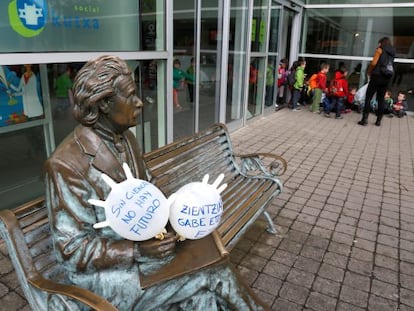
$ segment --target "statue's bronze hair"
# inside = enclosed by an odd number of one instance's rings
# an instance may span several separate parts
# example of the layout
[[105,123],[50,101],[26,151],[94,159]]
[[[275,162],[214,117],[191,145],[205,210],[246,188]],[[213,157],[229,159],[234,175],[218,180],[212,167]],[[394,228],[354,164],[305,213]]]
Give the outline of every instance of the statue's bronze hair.
[[99,115],[99,107],[97,103],[103,100],[106,100],[117,93],[117,87],[116,87],[118,78],[125,75],[132,75],[125,61],[115,56],[102,56],[89,61],[80,69],[75,78],[72,90],[74,104],[73,113],[75,119],[83,125],[90,126],[94,125],[98,119]]

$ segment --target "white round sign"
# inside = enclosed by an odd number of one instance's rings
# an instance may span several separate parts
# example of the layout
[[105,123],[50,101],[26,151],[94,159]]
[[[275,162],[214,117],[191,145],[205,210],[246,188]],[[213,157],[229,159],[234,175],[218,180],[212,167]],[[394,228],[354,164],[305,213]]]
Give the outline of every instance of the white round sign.
[[206,236],[216,229],[220,222],[223,209],[223,203],[219,192],[214,186],[201,182],[192,182],[180,188],[176,193],[176,197],[170,208],[170,214],[169,221],[176,232],[180,235],[188,239],[199,239]]
[[150,239],[163,230],[168,222],[169,210],[167,200],[161,191],[152,184],[146,181],[138,179],[124,181],[117,187],[111,191],[106,201],[110,208],[105,210],[106,220],[114,231],[126,239],[136,241],[142,241]]
[[168,221],[169,213],[169,203],[163,193],[154,185],[144,180],[134,178],[128,166],[124,163],[124,169],[127,176],[126,180],[120,183],[116,183],[106,175],[102,174],[104,181],[112,188],[106,200],[104,201],[89,199],[90,204],[98,205],[105,208],[106,221],[95,224],[93,227],[97,229],[109,226],[117,233],[124,238],[133,241],[143,241],[153,238],[163,231]]

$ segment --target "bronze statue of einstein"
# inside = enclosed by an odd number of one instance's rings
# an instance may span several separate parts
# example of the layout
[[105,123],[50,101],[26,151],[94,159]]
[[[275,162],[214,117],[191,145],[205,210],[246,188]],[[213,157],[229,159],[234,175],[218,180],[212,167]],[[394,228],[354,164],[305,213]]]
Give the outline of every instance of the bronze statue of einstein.
[[[106,220],[104,209],[87,203],[89,199],[105,200],[111,189],[100,177],[103,172],[118,183],[126,179],[121,163],[127,163],[135,177],[145,179],[145,163],[135,137],[129,128],[137,125],[143,104],[136,94],[136,87],[132,75],[125,62],[115,56],[102,56],[86,63],[76,76],[73,87],[73,113],[76,120],[80,123],[57,148],[45,164],[46,174],[46,198],[56,256],[64,269],[68,282],[87,289],[105,298],[121,311],[128,310],[261,310],[265,308],[239,280],[227,262],[156,284],[143,290],[140,285],[139,273],[156,270],[164,265],[168,265],[174,255],[176,240],[174,232],[167,233],[164,240],[153,239],[142,243],[123,239],[110,228],[94,229],[93,224]],[[50,309],[57,310],[65,308],[57,302],[52,300]]]

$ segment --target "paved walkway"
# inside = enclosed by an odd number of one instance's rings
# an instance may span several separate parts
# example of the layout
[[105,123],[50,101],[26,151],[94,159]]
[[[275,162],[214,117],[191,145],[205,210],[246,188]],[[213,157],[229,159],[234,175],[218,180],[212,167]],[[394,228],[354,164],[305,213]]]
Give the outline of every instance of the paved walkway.
[[[346,114],[343,120],[330,119],[304,110],[299,113],[284,109],[253,122],[232,134],[235,151],[272,152],[283,155],[289,164],[286,174],[282,176],[285,186],[284,192],[274,200],[269,210],[279,230],[276,236],[265,233],[265,221],[260,219],[232,252],[232,259],[252,288],[275,310],[370,310],[375,311],[414,310],[414,117],[384,119],[381,127],[373,126],[374,117],[370,115],[369,126],[363,127],[356,124],[361,115],[354,113]],[[24,299],[3,246],[0,246],[0,305],[9,310],[29,310]]]

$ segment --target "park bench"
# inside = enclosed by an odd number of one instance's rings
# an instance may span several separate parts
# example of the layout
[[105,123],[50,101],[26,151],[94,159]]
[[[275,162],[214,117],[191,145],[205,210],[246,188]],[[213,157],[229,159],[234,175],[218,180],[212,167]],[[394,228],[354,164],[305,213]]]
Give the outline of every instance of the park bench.
[[[194,181],[200,181],[207,172],[213,179],[221,173],[225,174],[224,182],[229,184],[222,194],[224,211],[220,225],[215,233],[227,250],[231,250],[250,226],[263,213],[268,221],[268,231],[275,234],[275,228],[266,210],[272,199],[282,191],[282,184],[277,177],[286,171],[286,161],[280,156],[266,153],[239,155],[233,153],[229,134],[225,125],[217,124],[190,137],[185,138],[143,155],[147,168],[147,178],[156,185],[168,196],[185,184]],[[69,298],[80,301],[95,310],[116,310],[108,301],[85,289],[65,284],[64,279],[63,267],[57,263],[54,253],[44,196],[13,209],[0,211],[0,231],[7,248],[23,291],[30,305],[33,310],[47,310],[47,303],[52,295],[58,295],[64,305]]]
[[147,166],[147,178],[161,190],[167,197],[184,185],[190,182],[201,181],[204,175],[208,174],[214,180],[219,174],[224,173],[224,181],[228,186],[221,195],[223,200],[223,213],[220,225],[217,229],[223,243],[228,250],[232,249],[243,234],[258,217],[263,214],[268,222],[267,230],[271,233],[277,233],[272,221],[266,209],[271,200],[282,191],[282,184],[278,178],[286,171],[287,163],[281,156],[267,153],[243,154],[238,155],[234,153],[228,131],[224,124],[216,124],[210,128],[145,154],[144,159]]

